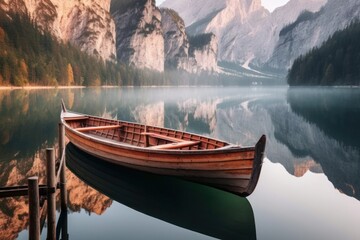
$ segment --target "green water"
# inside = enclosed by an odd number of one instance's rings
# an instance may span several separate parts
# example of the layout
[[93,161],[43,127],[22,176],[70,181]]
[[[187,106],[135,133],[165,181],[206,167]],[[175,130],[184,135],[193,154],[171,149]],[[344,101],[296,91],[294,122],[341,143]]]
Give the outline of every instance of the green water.
[[[69,161],[68,185],[69,197],[68,234],[71,239],[203,239],[211,238],[274,239],[358,239],[360,230],[357,226],[360,220],[360,89],[309,88],[305,89],[269,88],[151,88],[38,90],[0,91],[0,186],[25,184],[28,176],[37,175],[44,181],[44,149],[56,144],[61,98],[69,109],[90,114],[199,133],[242,145],[253,145],[262,134],[266,134],[268,138],[265,161],[258,185],[253,194],[246,200],[231,194],[176,179],[132,173],[127,170],[115,170],[108,166],[79,164],[89,158],[77,152]],[[27,239],[27,219],[24,213],[25,199],[1,199],[0,204],[0,239]],[[106,184],[109,179],[103,174],[109,171],[113,185]],[[156,191],[150,189],[157,185]]]

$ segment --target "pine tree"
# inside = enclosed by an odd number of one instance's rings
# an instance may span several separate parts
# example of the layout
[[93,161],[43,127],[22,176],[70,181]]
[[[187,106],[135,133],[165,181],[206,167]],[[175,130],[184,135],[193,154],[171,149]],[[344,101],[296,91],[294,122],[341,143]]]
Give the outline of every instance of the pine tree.
[[4,29],[0,27],[0,56],[2,55],[5,48],[5,35],[6,37]]
[[289,71],[287,78],[290,85],[359,85],[360,73],[359,65],[360,66],[360,21],[355,21],[343,30],[337,32],[326,41],[325,41],[321,47],[315,48],[307,53],[305,56],[301,56],[294,61],[293,65]]
[[335,82],[335,72],[333,64],[329,64],[326,69],[323,79],[321,81],[322,85],[329,85],[334,82]]
[[67,65],[67,69],[66,74],[67,74],[66,79],[66,85],[69,86],[74,84],[75,83],[74,81],[74,77],[72,65],[70,63]]
[[9,85],[11,80],[11,72],[9,64],[5,62],[4,66],[3,67],[3,80],[5,85]]
[[13,77],[13,84],[16,86],[23,86],[27,84],[28,84],[28,67],[24,59],[22,59],[18,62],[20,63],[16,66],[15,65],[15,69]]

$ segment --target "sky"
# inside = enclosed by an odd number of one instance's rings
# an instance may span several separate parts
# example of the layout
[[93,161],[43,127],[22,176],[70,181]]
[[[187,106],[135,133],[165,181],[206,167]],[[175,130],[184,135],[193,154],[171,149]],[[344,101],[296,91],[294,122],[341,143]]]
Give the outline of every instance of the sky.
[[[264,7],[268,9],[268,10],[272,12],[274,9],[278,7],[283,5],[289,1],[290,0],[262,0],[262,3]],[[156,0],[157,5],[159,5],[166,0]]]

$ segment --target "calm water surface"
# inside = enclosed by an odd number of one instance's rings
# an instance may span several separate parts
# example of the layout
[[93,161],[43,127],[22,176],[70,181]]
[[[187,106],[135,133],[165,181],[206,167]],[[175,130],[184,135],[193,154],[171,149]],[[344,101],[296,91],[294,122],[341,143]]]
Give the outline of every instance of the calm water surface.
[[[221,191],[175,178],[147,174],[106,164],[83,153],[71,145],[67,146],[69,211],[67,217],[69,239],[209,239],[213,238],[240,239],[360,239],[360,136],[360,89],[339,89],[325,88],[303,89],[271,88],[118,88],[112,89],[26,90],[0,91],[0,187],[25,184],[28,176],[38,175],[43,183],[45,174],[44,149],[56,144],[61,98],[74,111],[188,131],[206,135],[242,145],[253,145],[262,134],[266,134],[268,138],[266,157],[258,185],[254,193],[246,199]],[[25,198],[0,199],[0,239],[28,239],[27,203]]]

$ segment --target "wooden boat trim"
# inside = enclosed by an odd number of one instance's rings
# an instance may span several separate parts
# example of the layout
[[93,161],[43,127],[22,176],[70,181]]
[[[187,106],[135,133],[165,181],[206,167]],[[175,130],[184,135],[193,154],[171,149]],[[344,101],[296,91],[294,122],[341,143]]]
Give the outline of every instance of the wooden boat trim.
[[66,117],[64,118],[66,122],[67,121],[73,121],[82,120],[86,120],[90,118],[87,116],[78,116],[76,117]]
[[81,132],[93,131],[100,130],[115,129],[120,128],[123,126],[121,125],[108,125],[110,126],[105,126],[89,127],[77,128],[74,130]]
[[143,132],[139,134],[143,135],[148,136],[156,138],[165,140],[175,142],[186,142],[186,140],[174,138],[172,137],[161,135],[156,133],[148,132]]
[[201,142],[199,141],[196,142],[192,141],[181,141],[183,142],[178,142],[174,143],[164,144],[156,146],[148,147],[151,149],[175,149],[197,145]]

